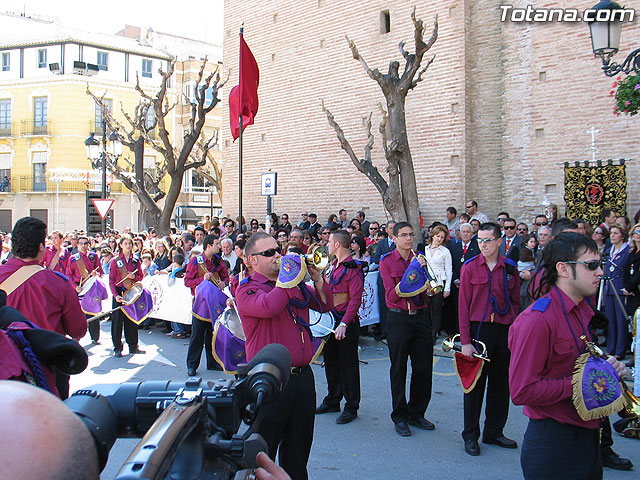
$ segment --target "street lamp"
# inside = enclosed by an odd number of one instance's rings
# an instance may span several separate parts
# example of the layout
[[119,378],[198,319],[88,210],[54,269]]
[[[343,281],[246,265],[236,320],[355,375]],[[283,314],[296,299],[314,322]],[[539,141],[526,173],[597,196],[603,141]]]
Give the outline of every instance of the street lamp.
[[[101,143],[95,136],[94,132],[91,132],[89,137],[84,141],[87,153],[87,157],[91,162],[92,166],[97,165],[98,161],[101,160],[102,178],[102,187],[101,198],[106,200],[107,194],[106,190],[107,188],[106,176],[107,164],[107,153],[117,158],[122,154],[123,146],[118,135],[115,131],[110,134],[107,141],[106,130],[106,124],[103,117],[103,123],[102,148],[100,148]],[[106,217],[103,221],[103,232],[106,233]]]
[[[639,73],[640,67],[640,49],[637,49],[628,55],[623,64],[611,63],[611,58],[618,52],[620,41],[622,22],[627,11],[618,4],[609,0],[602,0],[591,9],[595,12],[595,19],[589,22],[590,31],[593,51],[595,56],[601,58],[605,75],[612,77],[621,72],[628,74],[632,69],[635,73]],[[628,12],[632,15],[633,13],[630,9]]]

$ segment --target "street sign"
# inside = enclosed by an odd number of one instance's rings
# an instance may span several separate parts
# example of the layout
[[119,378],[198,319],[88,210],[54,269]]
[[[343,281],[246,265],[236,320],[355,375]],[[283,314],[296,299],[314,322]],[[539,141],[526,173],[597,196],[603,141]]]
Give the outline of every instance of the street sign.
[[268,173],[263,173],[261,176],[261,190],[262,196],[269,196],[277,194],[277,172],[270,172]]
[[91,199],[91,200],[99,215],[102,221],[104,221],[112,206],[115,200],[113,199]]

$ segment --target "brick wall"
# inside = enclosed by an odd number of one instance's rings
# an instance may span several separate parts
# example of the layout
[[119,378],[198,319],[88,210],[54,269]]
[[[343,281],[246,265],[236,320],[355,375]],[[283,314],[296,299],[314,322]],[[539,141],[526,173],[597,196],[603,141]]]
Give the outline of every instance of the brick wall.
[[[613,102],[608,95],[612,81],[601,73],[599,60],[593,58],[586,23],[521,24],[499,22],[498,0],[418,3],[417,14],[424,22],[428,38],[436,13],[439,19],[439,38],[427,56],[437,54],[422,83],[409,93],[406,106],[409,139],[416,172],[421,210],[427,222],[442,218],[447,205],[463,208],[466,198],[476,198],[481,210],[493,217],[503,208],[519,219],[530,220],[545,198],[563,206],[563,161],[590,160],[588,129],[593,125],[600,129],[598,158],[640,158],[638,135],[640,128],[637,118],[612,116]],[[266,201],[260,194],[260,173],[270,170],[278,172],[278,195],[274,200],[275,210],[297,219],[302,209],[317,211],[321,222],[344,206],[352,217],[355,210],[364,209],[368,217],[385,220],[385,213],[378,193],[342,150],[322,111],[321,100],[332,111],[358,155],[362,155],[367,133],[363,121],[372,111],[376,141],[373,151],[374,162],[383,173],[385,164],[378,127],[381,116],[378,104],[385,101],[379,88],[351,56],[344,35],[354,40],[370,67],[386,71],[391,60],[402,60],[396,45],[403,40],[412,51],[413,26],[410,17],[412,4],[401,0],[362,0],[357,2],[228,0],[225,4],[224,64],[232,69],[228,86],[237,85],[238,29],[244,20],[245,37],[260,67],[260,108],[254,125],[244,130],[243,211],[246,218],[264,218]],[[238,206],[238,149],[225,126],[223,143],[224,175],[223,211],[236,216]],[[628,163],[628,209],[631,216],[639,207],[638,160]],[[639,38],[640,28],[634,24],[623,27],[620,61],[635,47],[633,38]],[[380,34],[380,11],[390,12],[391,32]],[[228,101],[224,99],[224,123],[228,117]],[[592,2],[577,7],[590,8]]]

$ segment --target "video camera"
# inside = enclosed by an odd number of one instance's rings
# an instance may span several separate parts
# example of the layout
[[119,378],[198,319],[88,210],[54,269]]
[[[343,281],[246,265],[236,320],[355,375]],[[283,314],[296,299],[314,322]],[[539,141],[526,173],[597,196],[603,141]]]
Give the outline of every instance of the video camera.
[[[249,364],[240,366],[238,379],[203,383],[199,377],[184,382],[152,381],[114,385],[100,385],[76,392],[64,402],[83,421],[95,440],[101,471],[106,464],[109,452],[117,438],[142,438],[123,465],[115,478],[120,480],[145,479],[167,479],[194,480],[202,478],[231,479],[238,480],[250,478],[256,466],[255,460],[258,453],[267,450],[267,443],[256,431],[259,424],[259,414],[261,405],[277,400],[277,393],[283,390],[290,376],[291,360],[288,350],[280,344],[271,344],[264,347]],[[243,421],[250,427],[242,433],[238,432]]]

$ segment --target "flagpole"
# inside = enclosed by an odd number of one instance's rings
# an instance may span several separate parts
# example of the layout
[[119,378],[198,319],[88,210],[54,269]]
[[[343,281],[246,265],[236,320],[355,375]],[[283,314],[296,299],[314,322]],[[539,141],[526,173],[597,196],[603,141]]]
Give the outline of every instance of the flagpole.
[[[239,153],[238,174],[239,186],[238,184],[239,192],[239,215],[238,220],[240,233],[244,233],[242,229],[243,228],[242,215],[242,172],[243,142],[242,144],[243,134],[242,108],[241,106],[239,117]],[[239,66],[240,64],[239,75],[242,76],[242,46],[240,41]],[[240,91],[240,104],[242,107],[242,79],[239,77]],[[240,28],[240,40],[243,36],[243,22]]]

